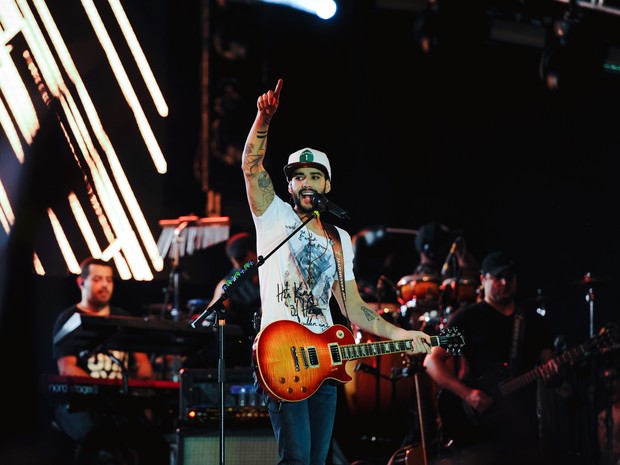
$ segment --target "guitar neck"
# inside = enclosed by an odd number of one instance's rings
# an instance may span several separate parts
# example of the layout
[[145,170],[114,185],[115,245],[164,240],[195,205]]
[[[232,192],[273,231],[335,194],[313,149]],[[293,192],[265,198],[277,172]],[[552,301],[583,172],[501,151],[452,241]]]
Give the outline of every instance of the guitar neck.
[[[413,351],[413,344],[410,338],[405,340],[389,340],[365,343],[339,345],[342,360],[351,360],[363,358],[370,356],[377,356],[403,352]],[[441,336],[430,336],[431,347],[441,346],[442,341]]]
[[[542,366],[538,366],[533,369],[515,378],[505,382],[499,386],[500,394],[503,396],[507,395],[525,386],[538,379],[542,378],[544,371]],[[588,348],[586,343],[585,343],[568,350],[552,359],[560,366],[569,363],[574,363],[578,358],[589,355]]]

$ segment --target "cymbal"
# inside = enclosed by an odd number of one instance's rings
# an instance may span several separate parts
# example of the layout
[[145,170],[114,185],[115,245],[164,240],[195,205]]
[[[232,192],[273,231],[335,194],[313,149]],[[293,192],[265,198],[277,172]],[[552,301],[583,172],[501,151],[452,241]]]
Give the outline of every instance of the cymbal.
[[554,294],[544,293],[537,293],[536,296],[525,300],[524,304],[531,305],[542,305],[549,304],[557,300],[558,300],[559,296]]
[[608,277],[593,277],[589,275],[585,275],[583,278],[572,282],[572,285],[577,286],[589,287],[594,286],[606,285],[611,283],[612,279]]

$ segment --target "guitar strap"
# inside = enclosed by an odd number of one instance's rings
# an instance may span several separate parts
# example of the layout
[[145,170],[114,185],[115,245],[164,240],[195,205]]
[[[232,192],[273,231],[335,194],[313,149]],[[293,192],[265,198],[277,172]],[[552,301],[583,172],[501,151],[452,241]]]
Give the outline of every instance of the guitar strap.
[[337,229],[334,225],[327,223],[322,223],[329,236],[333,251],[338,275],[339,285],[345,310],[348,328],[351,329],[350,321],[348,316],[345,286],[344,272],[342,251],[342,247],[339,233]]
[[514,374],[519,372],[520,366],[520,360],[523,336],[524,317],[522,313],[519,309],[515,309],[513,321],[513,330],[510,357],[510,367],[514,376]]

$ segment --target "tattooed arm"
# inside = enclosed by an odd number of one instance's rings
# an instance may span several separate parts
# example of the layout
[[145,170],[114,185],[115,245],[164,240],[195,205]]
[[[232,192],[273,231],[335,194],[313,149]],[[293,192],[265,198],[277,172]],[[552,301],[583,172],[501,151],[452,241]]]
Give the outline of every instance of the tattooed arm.
[[275,191],[270,177],[264,167],[263,162],[266,151],[268,131],[271,120],[278,107],[280,94],[284,80],[279,78],[275,90],[270,90],[258,97],[256,118],[247,137],[242,159],[242,168],[245,179],[246,191],[250,208],[254,215],[261,216],[266,210],[274,199]]
[[[391,340],[398,340],[411,339],[413,342],[413,353],[418,354],[425,354],[430,353],[430,336],[421,331],[413,330],[407,330],[396,325],[383,318],[373,307],[364,301],[361,297],[355,280],[345,281],[346,295],[346,306],[349,318],[358,328],[371,334]],[[333,285],[336,287],[333,294],[337,300],[341,309],[344,308],[338,282]]]

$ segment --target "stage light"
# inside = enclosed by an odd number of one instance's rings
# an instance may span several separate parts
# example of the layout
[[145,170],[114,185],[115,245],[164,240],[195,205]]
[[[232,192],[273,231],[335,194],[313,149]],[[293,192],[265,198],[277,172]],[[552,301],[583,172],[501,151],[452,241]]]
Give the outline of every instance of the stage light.
[[332,18],[335,14],[337,10],[337,4],[332,0],[260,0],[264,3],[269,3],[282,5],[310,13],[315,14],[322,19],[326,20]]

